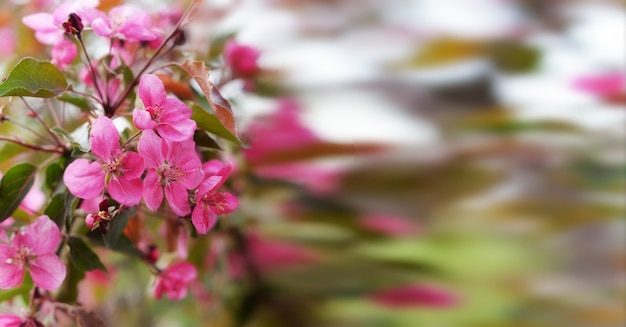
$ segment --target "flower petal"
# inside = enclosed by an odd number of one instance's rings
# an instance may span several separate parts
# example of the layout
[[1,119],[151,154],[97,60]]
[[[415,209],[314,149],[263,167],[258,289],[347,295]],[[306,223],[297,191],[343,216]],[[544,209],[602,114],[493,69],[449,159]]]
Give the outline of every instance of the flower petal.
[[101,116],[94,121],[92,126],[90,139],[92,152],[97,157],[105,161],[109,159],[113,153],[120,149],[120,139],[119,134],[112,121],[107,116]]
[[143,185],[140,178],[127,180],[124,176],[113,176],[107,185],[107,189],[109,193],[113,199],[120,203],[128,206],[132,206],[137,205],[140,201],[142,197],[143,193]]
[[29,271],[35,285],[47,290],[52,290],[58,288],[62,283],[66,275],[66,267],[55,254],[39,255],[35,260],[31,261]]
[[162,82],[156,75],[152,74],[146,74],[141,77],[139,85],[139,89],[138,94],[143,103],[145,107],[151,107],[155,105],[161,105],[166,98],[166,94],[164,86]]
[[18,286],[22,281],[24,270],[20,265],[16,264],[6,263],[11,260],[16,260],[12,258],[16,255],[15,250],[13,247],[7,244],[0,244],[0,289],[9,289]]
[[189,203],[187,191],[182,183],[178,182],[173,182],[165,185],[165,196],[172,209],[176,214],[180,216],[184,216],[190,213],[191,211]]
[[209,209],[200,202],[194,209],[192,213],[192,222],[198,233],[202,234],[206,234],[210,229],[212,229],[217,222],[217,216]]
[[144,165],[144,161],[140,155],[134,152],[126,152],[122,160],[121,165],[121,171],[124,175],[125,178],[129,180],[139,178],[141,177],[145,169]]
[[170,124],[162,123],[157,125],[156,129],[162,137],[168,140],[173,141],[184,141],[190,139],[193,135],[197,127],[196,122],[189,119],[175,124]]
[[159,208],[162,202],[163,198],[163,189],[160,183],[160,181],[155,171],[156,170],[149,170],[146,175],[143,186],[143,195],[144,201],[150,210],[155,211]]
[[200,196],[208,193],[216,189],[222,183],[223,177],[219,176],[208,176],[210,177],[205,177],[204,179],[198,187],[198,195]]
[[164,161],[164,154],[166,147],[165,142],[151,130],[145,130],[142,135],[138,143],[138,151],[140,155],[143,159],[148,169],[160,167]]
[[174,123],[182,122],[191,118],[192,114],[191,109],[180,100],[175,98],[166,98],[162,105],[165,110],[163,115],[161,118],[161,122],[176,124]]
[[[60,232],[58,227],[47,215],[39,216],[36,221],[26,227],[21,235],[16,235],[14,241],[14,245],[19,248],[24,245],[37,255],[43,255],[53,253],[56,249],[60,241]],[[20,238],[16,237],[18,236],[23,236]]]
[[63,181],[71,193],[79,198],[88,199],[94,198],[101,194],[104,187],[105,172],[102,169],[101,165],[97,162],[90,162],[85,159],[77,159],[68,166],[63,177]]
[[91,24],[94,32],[97,35],[106,37],[110,37],[113,33],[113,32],[107,18],[102,17],[98,17],[93,20]]
[[157,123],[153,121],[149,111],[137,108],[133,111],[133,122],[138,129],[143,130],[150,130],[156,127]]

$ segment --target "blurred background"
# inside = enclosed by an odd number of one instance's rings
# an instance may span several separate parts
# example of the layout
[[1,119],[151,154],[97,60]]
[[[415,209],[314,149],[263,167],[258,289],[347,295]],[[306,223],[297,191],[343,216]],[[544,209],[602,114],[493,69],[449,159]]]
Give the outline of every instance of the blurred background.
[[[561,326],[617,327],[626,324],[626,10],[622,0],[323,0],[205,0],[183,50],[212,64],[219,75],[221,45],[227,37],[260,50],[257,75],[222,85],[222,94],[233,102],[241,133],[250,146],[242,151],[226,146],[239,167],[230,186],[237,191],[242,205],[206,239],[191,239],[189,257],[202,272],[202,278],[186,301],[156,301],[147,296],[151,284],[147,267],[117,254],[106,254],[110,279],[91,272],[81,284],[81,302],[98,310],[114,326],[335,326],[339,327],[490,326],[526,327]],[[11,12],[18,2],[4,0],[0,17],[2,72],[24,54],[45,58],[46,51]],[[177,2],[134,1],[145,8],[185,8]],[[35,3],[19,3],[23,14],[33,10]],[[102,9],[120,3],[101,0]],[[234,227],[244,233],[228,233]],[[246,243],[246,252],[236,249]]]

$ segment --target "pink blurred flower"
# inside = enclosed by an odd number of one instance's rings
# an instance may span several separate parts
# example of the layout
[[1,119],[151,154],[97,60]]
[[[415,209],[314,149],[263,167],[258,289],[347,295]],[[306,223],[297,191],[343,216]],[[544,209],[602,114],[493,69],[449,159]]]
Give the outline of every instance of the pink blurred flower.
[[74,43],[66,39],[64,39],[52,47],[51,54],[52,60],[50,61],[60,69],[63,70],[69,66],[76,56],[78,52],[78,50]]
[[160,136],[171,141],[183,141],[192,137],[196,127],[195,121],[191,120],[191,110],[181,101],[175,98],[167,98],[163,82],[156,75],[150,74],[146,74],[140,79],[138,94],[147,110],[136,108],[133,113],[133,122],[140,130],[147,130],[156,129]]
[[431,285],[413,284],[408,285],[398,286],[379,291],[372,295],[372,299],[378,304],[391,307],[422,307],[445,308],[455,306],[459,301],[456,295],[447,290],[442,289]]
[[361,217],[360,220],[361,226],[369,230],[392,236],[411,236],[417,234],[418,231],[416,226],[410,221],[408,219],[390,215],[382,214],[371,214]]
[[161,272],[157,278],[155,293],[155,298],[160,299],[164,293],[170,300],[181,300],[187,295],[187,286],[196,279],[197,275],[196,269],[192,264],[185,262],[181,262],[168,266],[165,270]]
[[0,58],[5,58],[13,55],[16,47],[17,38],[16,38],[15,33],[11,28],[7,28],[3,27],[4,28],[0,28]]
[[109,117],[101,116],[94,121],[90,137],[92,152],[99,160],[92,162],[86,159],[77,159],[68,166],[63,177],[64,182],[72,194],[78,197],[88,199],[94,198],[100,195],[106,185],[108,191],[112,198],[122,204],[131,206],[138,204],[141,199],[143,188],[141,178],[144,168],[143,160],[137,153],[125,151],[119,147],[120,136]]
[[152,28],[150,15],[136,6],[126,4],[112,8],[109,12],[107,17],[97,17],[92,23],[93,30],[95,34],[106,37],[113,38],[123,39],[136,42],[143,41],[150,41],[155,39],[159,36]]
[[609,97],[617,95],[626,91],[626,75],[623,73],[616,73],[618,72],[609,74],[584,76],[574,79],[573,86],[579,90],[597,95],[601,97]]
[[217,215],[227,214],[235,210],[238,206],[238,201],[236,197],[227,192],[216,192],[219,187],[225,182],[232,168],[230,164],[225,165],[217,160],[212,160],[203,164],[204,179],[198,187],[197,195],[196,199],[197,203],[192,213],[192,222],[199,234],[206,234],[217,222]]
[[295,100],[286,98],[279,101],[278,110],[274,113],[257,120],[247,128],[247,133],[251,146],[243,151],[248,161],[255,162],[259,161],[274,154],[299,148],[303,146],[319,142],[320,140],[311,130],[301,123],[299,116],[300,107]]
[[51,221],[49,217],[44,215],[39,217],[35,222],[27,226],[21,231],[16,233],[9,244],[0,244],[0,288],[5,289],[16,287],[22,282],[24,271],[29,270],[34,284],[44,289],[49,290],[55,289],[59,287],[65,278],[66,272],[66,268],[59,258],[54,252],[60,241],[60,232],[55,223]]
[[287,163],[287,164],[260,166],[254,170],[255,174],[260,177],[272,179],[278,179],[287,180],[301,185],[310,191],[316,194],[329,194],[337,190],[340,179],[343,172],[338,168],[333,169],[320,167],[319,165],[308,163]]
[[248,46],[238,44],[237,42],[231,39],[226,42],[224,49],[224,55],[226,63],[231,69],[234,77],[237,78],[250,78],[255,76],[260,70],[257,64],[257,61],[260,54],[258,49]]
[[[318,258],[316,254],[308,248],[295,244],[284,241],[274,240],[263,238],[255,234],[249,234],[246,238],[247,245],[252,259],[257,268],[263,273],[267,273],[287,268],[314,263]],[[240,278],[245,270],[244,259],[240,253],[235,253],[229,256],[229,270],[233,278]]]
[[181,142],[173,142],[162,139],[151,130],[144,130],[138,145],[139,154],[143,157],[147,171],[144,181],[143,199],[150,210],[155,211],[160,207],[164,194],[173,211],[180,216],[185,216],[191,212],[187,191],[196,188],[202,180],[203,176],[201,168],[202,164],[195,150],[195,143],[191,139]]
[[24,318],[17,315],[11,314],[0,314],[0,326],[5,327],[21,327],[25,320]]

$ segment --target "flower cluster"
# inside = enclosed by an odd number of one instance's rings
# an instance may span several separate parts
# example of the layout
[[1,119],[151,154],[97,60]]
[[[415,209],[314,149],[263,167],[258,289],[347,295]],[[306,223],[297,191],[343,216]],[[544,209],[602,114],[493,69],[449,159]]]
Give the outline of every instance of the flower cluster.
[[[196,150],[193,135],[197,125],[191,118],[191,110],[180,100],[167,96],[164,85],[156,75],[147,74],[140,79],[138,94],[145,108],[136,108],[133,113],[133,121],[141,133],[136,152],[127,149],[120,145],[120,136],[112,120],[105,116],[98,117],[93,123],[90,136],[91,150],[96,159],[92,161],[84,158],[75,159],[66,169],[63,179],[70,192],[79,198],[90,199],[103,196],[105,191],[114,200],[123,205],[132,206],[139,204],[142,198],[150,210],[157,211],[165,198],[169,206],[176,215],[183,217],[191,214],[193,205],[192,223],[200,234],[205,234],[216,224],[216,216],[234,211],[238,205],[237,199],[230,193],[216,191],[226,181],[231,166],[214,160],[203,164]],[[93,228],[94,216],[89,215],[88,220]]]

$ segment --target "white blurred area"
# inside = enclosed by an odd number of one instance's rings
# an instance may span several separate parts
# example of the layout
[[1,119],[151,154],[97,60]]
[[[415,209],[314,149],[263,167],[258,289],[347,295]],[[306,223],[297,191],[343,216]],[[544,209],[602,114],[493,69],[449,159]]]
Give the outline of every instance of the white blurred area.
[[[418,91],[423,87],[440,86],[486,78],[492,81],[492,91],[498,100],[523,120],[555,119],[571,122],[589,130],[621,133],[626,122],[626,110],[619,110],[619,105],[609,105],[592,95],[582,93],[572,87],[572,80],[586,74],[597,74],[626,70],[626,14],[620,1],[552,1],[543,3],[565,25],[558,33],[534,22],[521,5],[523,1],[491,0],[406,0],[384,1],[361,0],[305,1],[300,0],[236,1],[221,0],[211,2],[220,7],[237,6],[236,10],[217,28],[227,31],[237,31],[237,41],[263,49],[260,65],[267,69],[283,71],[288,86],[298,91],[308,122],[323,137],[342,142],[376,141],[399,145],[417,145],[432,144],[438,142],[438,130],[417,115],[409,114],[416,108],[407,108],[376,91],[375,87],[363,87],[391,81],[401,82]],[[498,72],[485,60],[474,58],[436,67],[414,69],[391,73],[388,66],[418,51],[430,40],[442,37],[486,41],[504,39],[514,39],[536,47],[543,53],[539,70],[528,74],[512,75]],[[239,94],[237,98],[246,112],[238,111],[244,122],[256,114],[272,110],[272,104],[251,95]]]

